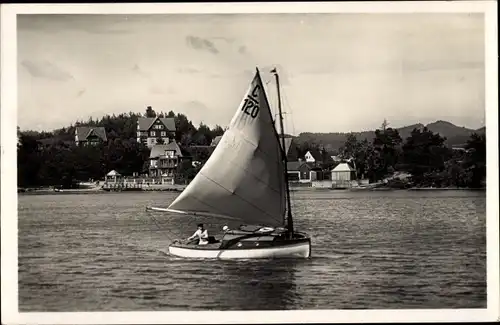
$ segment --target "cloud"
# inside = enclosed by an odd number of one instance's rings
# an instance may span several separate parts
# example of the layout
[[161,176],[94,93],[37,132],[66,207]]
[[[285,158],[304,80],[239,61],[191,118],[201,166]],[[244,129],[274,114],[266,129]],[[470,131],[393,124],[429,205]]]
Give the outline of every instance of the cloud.
[[203,51],[207,51],[214,54],[223,53],[229,54],[238,53],[241,55],[247,54],[248,50],[246,46],[238,43],[237,39],[233,38],[217,36],[218,37],[203,38],[195,36],[186,36],[186,41],[189,46],[194,49]]
[[37,61],[23,60],[21,63],[32,77],[43,78],[59,81],[67,81],[75,78],[70,74],[70,73],[55,65],[47,61]]
[[207,75],[211,78],[220,79],[227,78],[227,76],[219,73],[211,73]]
[[244,54],[248,51],[247,50],[246,46],[241,46],[238,48],[238,51],[240,54]]
[[195,36],[186,36],[186,41],[189,46],[194,49],[200,50],[204,50],[209,52],[215,54],[219,53],[219,51],[215,46],[213,42],[207,39]]
[[189,67],[185,67],[183,68],[179,68],[178,67],[177,72],[184,74],[194,74],[202,72],[198,69]]
[[[185,114],[191,119],[192,119],[193,123],[198,124],[201,122],[207,123],[206,119],[203,119],[202,116],[212,115],[207,113],[210,109],[203,103],[197,100],[190,100],[192,101],[187,101],[180,104],[180,110]],[[210,123],[210,121],[207,122]]]
[[368,65],[363,63],[349,62],[341,64],[337,63],[331,63],[320,66],[313,66],[300,69],[300,74],[321,75],[326,75],[339,74],[347,75],[375,73],[376,74],[398,74],[402,72],[409,73],[419,73],[445,71],[456,71],[473,70],[480,71],[484,70],[484,62],[468,61],[454,61],[441,59],[427,60],[406,59],[400,60],[373,62]]
[[156,94],[160,95],[165,93],[164,92],[161,88],[154,86],[149,88],[149,92],[152,94]]
[[140,68],[138,64],[135,64],[133,68],[132,67],[132,71],[136,74],[146,78],[149,78],[150,76],[149,74],[145,72]]
[[222,40],[229,44],[231,44],[235,42],[235,39],[234,38],[226,37],[222,37],[218,36],[220,37],[213,37],[209,39],[214,40]]
[[83,89],[79,91],[76,95],[77,98],[81,97],[86,91],[86,89]]
[[150,87],[149,88],[149,93],[156,95],[164,95],[168,94],[171,95],[176,94],[176,92],[174,88],[169,86],[170,87],[165,88],[160,86],[154,85]]
[[441,71],[454,70],[484,70],[484,62],[472,62],[474,61],[466,62],[455,62],[451,63],[445,60],[439,61],[434,61],[428,60],[426,61],[416,61],[407,63],[403,62],[403,68],[408,70],[415,71],[419,71],[423,72],[426,71],[436,71],[443,70]]
[[[259,67],[273,105],[277,99],[274,77],[269,71],[276,63],[281,78],[283,105],[288,100],[294,116],[297,130],[322,131],[367,128],[372,118],[378,121],[380,116],[402,116],[411,123],[418,112],[425,114],[440,111],[458,116],[477,114],[477,119],[484,117],[484,16],[471,20],[463,15],[457,20],[446,14],[433,15],[429,19],[425,14],[397,15],[355,15],[329,14],[325,15],[261,15],[258,24],[267,32],[261,33],[248,27],[255,25],[255,15],[129,15],[128,19],[123,15],[18,15],[19,89],[21,110],[28,111],[18,119],[24,128],[24,118],[30,123],[41,123],[40,118],[52,119],[51,114],[33,119],[29,117],[43,105],[50,113],[55,107],[71,111],[64,115],[69,124],[77,114],[89,114],[94,107],[99,107],[101,113],[118,112],[125,107],[140,107],[145,102],[175,110],[181,109],[189,100],[199,100],[210,109],[194,111],[191,118],[219,124],[228,122],[255,72],[255,66]],[[64,82],[46,79],[54,64],[72,74],[76,79]],[[311,116],[330,115],[331,107],[349,111],[345,118],[314,120]],[[104,33],[122,29],[129,30],[129,37]],[[70,78],[71,74],[57,73],[50,78],[58,80]],[[177,91],[170,96],[169,86]],[[192,103],[185,108],[194,109],[196,105]],[[303,17],[304,25],[297,23]],[[81,89],[87,90],[77,97]],[[44,58],[53,64],[43,63]]]
[[183,105],[183,107],[184,109],[189,111],[196,112],[208,110],[208,107],[204,104],[201,102],[197,100],[192,100],[187,102]]
[[50,14],[22,14],[17,17],[19,30],[34,30],[53,34],[63,31],[71,30],[83,32],[91,34],[126,34],[130,31],[116,26],[125,25],[129,19],[129,16],[123,15],[107,15],[107,19],[103,20],[101,15],[85,15],[63,14],[58,15]]

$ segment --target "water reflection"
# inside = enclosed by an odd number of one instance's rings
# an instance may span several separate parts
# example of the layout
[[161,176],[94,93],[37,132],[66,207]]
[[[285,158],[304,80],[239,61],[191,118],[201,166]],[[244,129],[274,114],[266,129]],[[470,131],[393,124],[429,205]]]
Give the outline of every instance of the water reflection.
[[296,260],[267,261],[260,261],[223,262],[218,278],[222,280],[227,284],[216,289],[214,293],[219,297],[220,309],[225,310],[229,309],[236,310],[274,310],[293,309],[297,299],[297,288],[295,283],[296,279],[295,274],[300,262]]

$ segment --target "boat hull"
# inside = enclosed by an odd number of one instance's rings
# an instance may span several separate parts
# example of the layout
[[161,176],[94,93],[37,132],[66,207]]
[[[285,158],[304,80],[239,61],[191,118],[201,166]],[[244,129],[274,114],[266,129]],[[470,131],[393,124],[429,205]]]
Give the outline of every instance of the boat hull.
[[309,258],[311,255],[311,243],[309,238],[298,241],[292,240],[288,243],[282,243],[274,247],[250,248],[237,248],[239,247],[224,249],[212,248],[194,245],[190,246],[173,244],[169,246],[169,253],[174,256],[188,258],[222,259],[260,259],[283,258]]

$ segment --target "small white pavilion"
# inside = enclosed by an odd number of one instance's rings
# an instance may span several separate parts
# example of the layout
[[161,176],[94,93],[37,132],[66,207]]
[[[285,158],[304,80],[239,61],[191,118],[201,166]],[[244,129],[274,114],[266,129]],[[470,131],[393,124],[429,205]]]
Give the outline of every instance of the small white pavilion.
[[353,179],[355,181],[355,170],[347,163],[341,163],[335,167],[331,172],[332,176],[332,186],[335,188],[346,188],[351,187]]
[[113,170],[108,173],[107,173],[105,178],[106,180],[106,182],[116,182],[120,179],[122,175],[115,170]]

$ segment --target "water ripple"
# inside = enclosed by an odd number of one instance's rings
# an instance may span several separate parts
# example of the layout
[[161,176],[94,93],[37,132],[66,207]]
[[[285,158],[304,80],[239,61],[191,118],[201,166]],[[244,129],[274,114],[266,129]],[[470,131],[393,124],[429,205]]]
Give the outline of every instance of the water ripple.
[[223,226],[218,219],[187,218],[168,214],[154,214],[161,230],[144,209],[148,205],[166,205],[176,197],[171,193],[127,193],[123,194],[19,196],[19,306],[21,311],[118,311],[141,310],[240,310],[434,308],[486,308],[486,256],[485,197],[483,192],[448,191],[438,192],[375,192],[309,191],[292,193],[297,227],[313,236],[313,258],[308,260],[228,261],[185,260],[167,255],[167,248],[172,239],[190,236],[197,221],[203,221],[212,234]]

